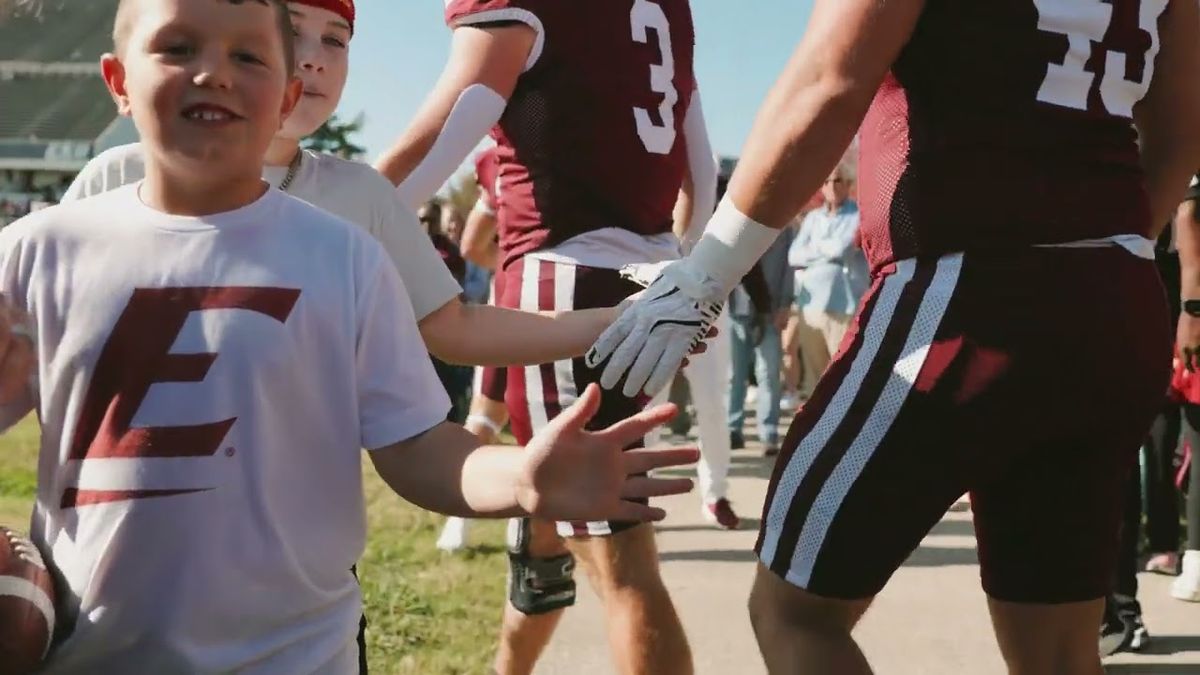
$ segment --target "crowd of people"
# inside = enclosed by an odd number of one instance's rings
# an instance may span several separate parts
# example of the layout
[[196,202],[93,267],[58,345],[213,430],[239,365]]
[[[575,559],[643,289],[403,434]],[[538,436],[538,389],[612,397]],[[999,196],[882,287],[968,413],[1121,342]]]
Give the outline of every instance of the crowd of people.
[[[1134,456],[1147,445],[1148,505],[1161,514],[1176,423],[1190,429],[1200,345],[1200,220],[1179,201],[1200,160],[1200,16],[1190,0],[1088,6],[1054,0],[978,4],[818,0],[804,38],[761,109],[734,174],[718,175],[694,70],[695,33],[687,0],[579,4],[551,0],[447,0],[452,47],[445,72],[403,134],[371,167],[299,147],[334,111],[345,83],[357,14],[352,0],[122,0],[101,70],[120,113],[134,118],[142,143],[109,150],[88,164],[63,201],[0,232],[0,411],[9,426],[36,409],[43,433],[32,539],[59,581],[60,630],[43,672],[366,672],[365,617],[354,568],[365,542],[360,448],[389,487],[417,505],[457,518],[510,518],[508,593],[493,666],[497,673],[530,673],[576,594],[576,565],[601,599],[619,672],[693,673],[690,644],[660,571],[650,498],[689,492],[692,483],[654,470],[697,463],[703,516],[723,528],[740,526],[725,493],[731,447],[745,443],[744,397],[752,369],[758,386],[760,442],[775,462],[760,525],[749,620],[771,673],[871,673],[850,632],[876,595],[953,502],[970,493],[987,600],[1001,651],[1013,673],[1097,674],[1097,626],[1123,649],[1146,644],[1122,574],[1136,556]],[[464,219],[428,200],[486,135],[497,147],[476,165],[486,199]],[[689,381],[701,447],[646,450],[675,409],[659,404],[680,372]],[[1192,535],[1181,559],[1161,515],[1151,517],[1153,570],[1183,567],[1174,594],[1194,600],[1198,560]],[[1175,212],[1181,307],[1166,307],[1153,243]],[[1170,358],[1169,315],[1178,315],[1177,414],[1161,414]],[[979,210],[972,187],[986,184],[1015,196]],[[1087,71],[1079,45],[1109,53],[1108,72]],[[783,403],[799,406],[786,435],[776,422]],[[466,364],[486,368],[466,401]],[[960,50],[964,28],[993,48]],[[859,133],[858,168],[839,162]],[[507,424],[516,446],[496,444]],[[850,198],[857,170],[861,208]]]

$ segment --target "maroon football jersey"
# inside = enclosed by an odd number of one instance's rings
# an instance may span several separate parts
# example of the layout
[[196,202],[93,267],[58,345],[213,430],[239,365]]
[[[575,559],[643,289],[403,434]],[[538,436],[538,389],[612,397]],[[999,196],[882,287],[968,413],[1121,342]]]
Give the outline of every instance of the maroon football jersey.
[[499,201],[499,191],[498,187],[499,173],[499,162],[496,148],[493,147],[479,153],[475,159],[476,180],[480,188],[480,196],[484,203],[494,211],[498,209]]
[[1147,235],[1152,228],[1131,110],[1149,88],[1159,47],[1158,26],[1168,0],[929,0],[913,34],[878,93],[861,129],[860,185],[862,242],[873,269],[897,259],[959,251],[1065,242],[1123,234]]
[[569,0],[448,0],[445,20],[452,27],[518,20],[535,28],[540,36],[531,55],[533,63],[521,78],[492,137],[497,141],[503,196],[497,218],[505,266],[520,255],[557,245],[582,233],[615,226],[646,236],[671,232],[672,212],[687,164],[682,127],[695,87],[693,68],[694,29],[688,0],[605,0],[601,2],[577,2]]

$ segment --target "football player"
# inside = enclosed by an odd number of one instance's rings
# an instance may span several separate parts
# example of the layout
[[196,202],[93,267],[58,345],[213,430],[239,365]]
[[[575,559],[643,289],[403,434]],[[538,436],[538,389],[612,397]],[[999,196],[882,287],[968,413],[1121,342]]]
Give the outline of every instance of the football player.
[[[376,165],[409,203],[417,203],[437,189],[487,133],[498,143],[500,200],[498,215],[502,307],[535,310],[561,310],[611,306],[642,287],[619,274],[625,265],[657,263],[679,257],[679,241],[672,232],[672,210],[682,186],[693,190],[698,221],[702,224],[715,202],[716,165],[707,139],[693,72],[693,24],[687,0],[622,0],[595,4],[553,0],[453,0],[446,5],[446,19],[453,31],[451,55],[442,77],[405,133]],[[511,553],[510,600],[495,668],[501,673],[529,673],[565,607],[574,602],[573,555],[585,568],[607,611],[615,662],[620,672],[689,673],[692,669],[686,637],[660,576],[653,528],[620,522],[560,523],[525,522]],[[513,433],[519,442],[551,422],[600,372],[580,359],[566,359],[540,366],[510,369],[506,394]],[[624,416],[643,407],[646,397],[608,393],[599,418]]]
[[[957,497],[971,492],[984,589],[1002,652],[1013,673],[1101,673],[1095,641],[1104,597],[1111,586],[1125,481],[1162,396],[1170,362],[1167,308],[1153,261],[1153,239],[1175,211],[1200,154],[1200,18],[1195,0],[1030,0],[959,2],[912,0],[817,0],[804,38],[761,110],[727,195],[691,255],[668,268],[598,343],[594,359],[612,355],[604,381],[611,386],[627,371],[626,391],[641,389],[648,373],[675,372],[675,351],[698,337],[696,304],[721,299],[829,173],[861,124],[861,236],[874,282],[830,367],[792,426],[772,477],[757,549],[761,561],[751,600],[752,619],[768,668],[777,673],[867,673],[870,669],[850,632],[873,598]],[[1184,349],[1200,344],[1200,320],[1184,313],[1179,324]],[[1179,237],[1184,269],[1200,270],[1199,248]],[[1183,298],[1200,300],[1200,283],[1185,274]],[[980,186],[1009,197],[978,204]]]

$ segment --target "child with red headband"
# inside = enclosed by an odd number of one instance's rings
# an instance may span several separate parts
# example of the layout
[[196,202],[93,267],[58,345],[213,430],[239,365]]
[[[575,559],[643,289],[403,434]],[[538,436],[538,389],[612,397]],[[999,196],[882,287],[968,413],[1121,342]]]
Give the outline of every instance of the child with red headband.
[[[356,18],[354,0],[291,0],[288,5],[295,30],[296,73],[304,85],[304,95],[272,142],[267,153],[264,177],[269,183],[367,230],[384,245],[405,284],[424,342],[431,353],[449,363],[485,366],[518,366],[552,362],[582,354],[616,316],[612,308],[540,314],[507,310],[485,305],[466,305],[458,299],[462,290],[443,263],[411,209],[403,204],[392,185],[367,164],[300,148],[300,142],[333,116],[341,98],[349,70],[349,54]],[[89,162],[66,193],[63,202],[93,196],[144,178],[143,148],[137,143],[109,149]]]
[[[363,230],[263,182],[264,158],[300,99],[312,110],[341,85],[327,55],[345,47],[353,15],[281,0],[120,0],[113,31],[114,50],[101,59],[102,75],[121,115],[131,117],[144,142],[125,165],[128,186],[35,213],[0,231],[0,295],[27,317],[38,360],[34,378],[0,410],[0,428],[7,428],[36,410],[41,432],[38,493],[30,534],[58,582],[55,644],[40,671],[48,675],[196,673],[358,673],[361,594],[350,572],[366,541],[361,448],[366,448],[376,473],[398,496],[429,510],[456,516],[655,520],[664,512],[633,501],[688,490],[688,480],[628,476],[696,460],[695,451],[621,451],[671,416],[670,406],[646,412],[595,434],[582,430],[600,405],[596,387],[523,449],[484,445],[462,428],[444,421],[449,405],[422,345],[396,262]],[[357,188],[319,162],[311,183]],[[292,170],[279,188],[303,178]],[[135,166],[145,179],[129,180]]]

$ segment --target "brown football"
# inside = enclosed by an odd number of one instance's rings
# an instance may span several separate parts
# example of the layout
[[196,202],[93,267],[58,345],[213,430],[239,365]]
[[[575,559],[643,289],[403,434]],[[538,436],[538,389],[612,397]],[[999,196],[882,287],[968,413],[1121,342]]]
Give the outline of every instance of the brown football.
[[55,618],[53,581],[39,552],[29,540],[6,528],[0,526],[0,675],[23,675],[33,672],[46,656],[53,633]]

